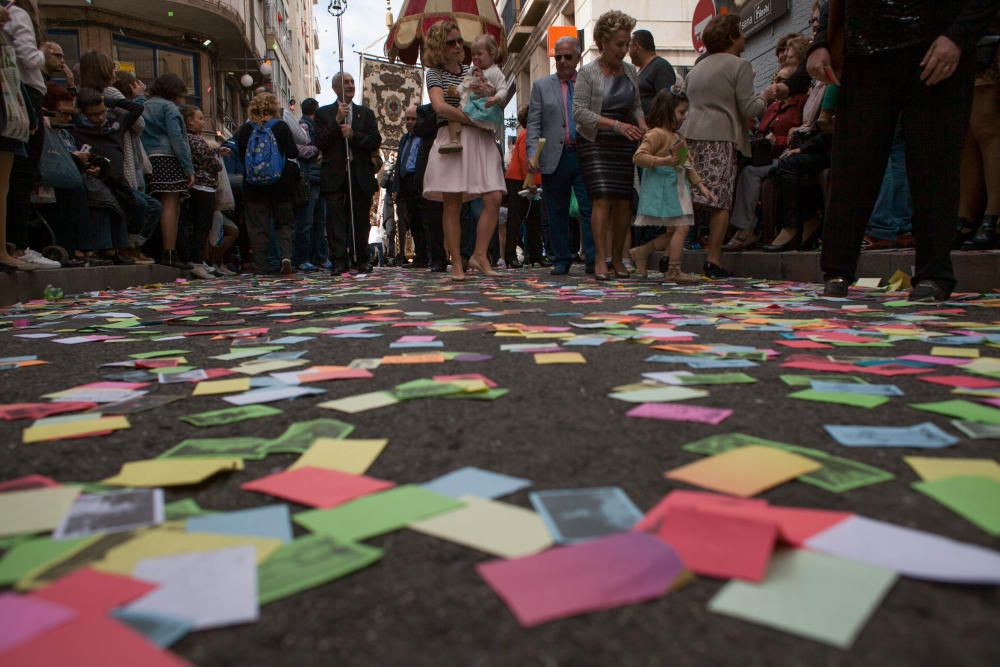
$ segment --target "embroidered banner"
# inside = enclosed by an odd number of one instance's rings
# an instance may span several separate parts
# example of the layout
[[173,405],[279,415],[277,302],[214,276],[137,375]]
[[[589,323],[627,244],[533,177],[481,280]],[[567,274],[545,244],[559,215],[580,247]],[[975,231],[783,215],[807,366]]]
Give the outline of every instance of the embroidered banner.
[[423,69],[420,67],[388,62],[374,58],[362,57],[362,77],[363,81],[362,94],[362,103],[372,109],[375,114],[382,137],[382,151],[394,151],[398,148],[399,142],[405,132],[404,115],[405,109],[412,104],[420,104],[422,100],[423,84]]

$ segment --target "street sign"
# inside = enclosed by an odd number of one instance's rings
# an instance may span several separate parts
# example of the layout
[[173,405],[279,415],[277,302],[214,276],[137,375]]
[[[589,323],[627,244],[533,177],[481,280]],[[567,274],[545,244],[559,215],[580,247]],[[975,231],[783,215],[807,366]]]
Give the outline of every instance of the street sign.
[[701,36],[703,31],[708,24],[716,15],[716,8],[713,0],[699,0],[693,13],[691,24],[692,26],[692,43],[695,50],[699,52],[703,52],[705,48]]

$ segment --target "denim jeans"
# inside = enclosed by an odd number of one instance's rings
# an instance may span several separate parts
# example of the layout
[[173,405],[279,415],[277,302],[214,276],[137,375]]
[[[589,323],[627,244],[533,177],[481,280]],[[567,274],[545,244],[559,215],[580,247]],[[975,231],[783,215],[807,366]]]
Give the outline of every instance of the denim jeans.
[[326,234],[325,214],[326,210],[318,183],[311,183],[309,197],[306,204],[296,210],[296,218],[294,232],[294,255],[293,264],[298,265],[315,260],[321,264],[327,260],[328,252]]
[[566,147],[555,170],[551,175],[544,175],[542,189],[543,197],[548,213],[553,263],[568,266],[576,249],[570,249],[569,238],[571,192],[575,193],[580,213],[580,223],[582,242],[586,264],[592,266],[595,262],[595,247],[591,227],[591,203],[585,185],[576,150],[571,147]]
[[136,204],[132,212],[132,218],[129,222],[129,232],[139,237],[137,245],[140,246],[153,237],[159,227],[162,205],[157,199],[139,190],[132,189],[132,193]]
[[905,152],[902,125],[898,122],[893,137],[892,146],[876,204],[869,221],[867,232],[871,237],[882,240],[895,240],[900,234],[910,232],[912,228],[912,218],[913,212],[909,182],[906,169]]

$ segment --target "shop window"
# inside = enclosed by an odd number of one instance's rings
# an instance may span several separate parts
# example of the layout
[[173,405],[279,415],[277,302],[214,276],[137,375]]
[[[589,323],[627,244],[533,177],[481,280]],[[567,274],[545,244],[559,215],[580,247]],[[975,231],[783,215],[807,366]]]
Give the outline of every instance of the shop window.
[[115,37],[113,44],[113,57],[119,69],[129,71],[149,85],[160,75],[170,73],[178,75],[185,83],[188,89],[187,102],[198,105],[201,98],[198,73],[198,53],[164,47],[160,45]]

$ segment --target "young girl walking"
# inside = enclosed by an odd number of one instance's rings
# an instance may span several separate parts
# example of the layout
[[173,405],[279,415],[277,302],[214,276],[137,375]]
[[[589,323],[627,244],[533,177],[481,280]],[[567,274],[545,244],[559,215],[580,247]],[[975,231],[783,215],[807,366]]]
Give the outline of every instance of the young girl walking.
[[638,208],[635,225],[665,227],[664,233],[652,241],[631,249],[630,254],[639,274],[645,278],[648,274],[648,259],[652,252],[661,251],[669,246],[669,267],[665,277],[666,282],[688,283],[700,280],[696,275],[684,273],[681,269],[684,240],[689,227],[693,225],[693,209],[690,186],[697,187],[707,199],[714,199],[689,161],[687,146],[683,137],[677,131],[683,121],[688,108],[688,102],[684,92],[676,87],[669,90],[662,90],[654,98],[647,119],[650,128],[632,159],[643,170]]

